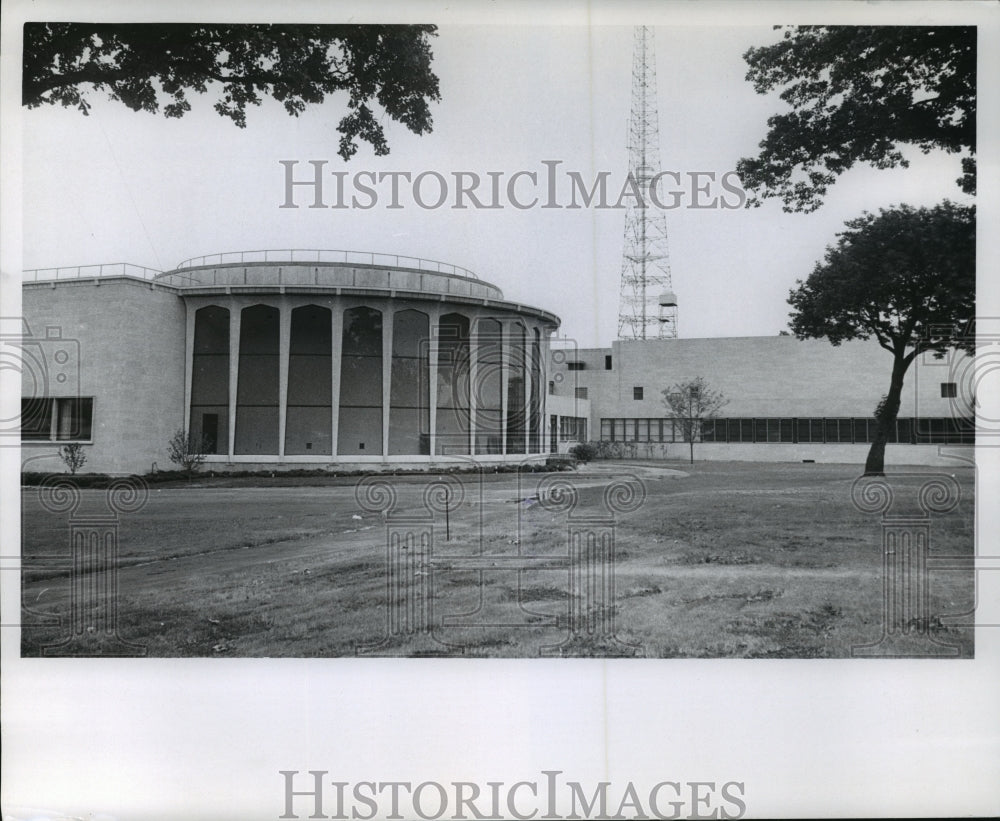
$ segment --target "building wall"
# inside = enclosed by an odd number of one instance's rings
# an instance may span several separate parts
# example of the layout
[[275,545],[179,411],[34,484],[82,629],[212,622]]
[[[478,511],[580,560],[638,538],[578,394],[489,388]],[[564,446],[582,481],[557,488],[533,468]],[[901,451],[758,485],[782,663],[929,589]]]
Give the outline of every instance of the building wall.
[[[82,444],[87,458],[83,471],[119,474],[148,472],[155,461],[160,469],[170,468],[166,446],[171,435],[184,424],[184,304],[175,292],[126,277],[26,284],[23,289],[23,313],[32,335],[27,347],[43,351],[50,379],[37,379],[38,369],[27,367],[22,371],[22,396],[94,397],[92,441]],[[21,445],[24,471],[59,471],[65,469],[57,454],[60,443],[25,442]],[[46,339],[47,329],[58,329],[62,339]],[[62,363],[58,362],[56,347],[67,352],[69,359]]]
[[[616,341],[611,348],[554,351],[551,378],[556,395],[573,396],[583,389],[590,403],[590,438],[599,439],[601,418],[661,418],[667,416],[662,390],[699,376],[730,400],[720,411],[720,417],[871,417],[880,398],[887,392],[893,357],[874,341],[851,341],[836,347],[824,340],[798,340],[790,336]],[[899,417],[949,417],[969,415],[961,400],[942,397],[941,383],[957,382],[964,354],[953,353],[938,361],[930,354],[917,357],[907,374]],[[802,459],[864,461],[868,445],[765,444],[707,443],[701,448],[705,458],[780,460]],[[916,460],[924,464],[937,450],[934,446],[890,446],[889,462]],[[634,388],[642,388],[642,399],[634,399]]]
[[[193,366],[191,431],[201,435],[200,413],[206,410],[220,417],[220,439],[225,440],[206,465],[241,465],[258,462],[295,463],[304,466],[353,462],[366,463],[402,462],[413,456],[432,463],[438,457],[459,457],[474,448],[477,456],[490,461],[518,461],[527,453],[543,454],[547,452],[545,369],[551,320],[526,309],[520,311],[445,301],[433,293],[417,298],[374,292],[370,295],[288,292],[260,288],[251,293],[185,294],[189,352],[193,345],[200,310],[226,311],[232,326],[230,353],[213,365],[209,379],[200,362]],[[321,350],[329,355],[307,367],[327,370],[322,383],[315,371],[304,386],[295,375],[295,362],[289,358],[285,438],[281,439],[281,362],[294,352],[291,336],[293,312],[304,309],[319,311],[334,325]],[[274,311],[268,345],[258,339],[253,359],[234,353],[243,343],[248,313],[263,310]],[[379,332],[367,329],[363,343],[348,332],[348,316],[377,312]],[[264,351],[277,351],[264,387],[250,384],[247,368],[260,369]],[[236,384],[235,435],[229,432],[226,383]],[[308,405],[310,425],[293,413],[296,403]],[[211,400],[201,404],[199,397],[210,381],[216,384]],[[539,344],[537,373],[532,370],[534,343]],[[313,446],[301,448],[295,437],[301,433]],[[327,400],[332,395],[335,410],[331,421]],[[540,402],[537,412],[532,412],[532,398]],[[325,431],[329,441],[319,439],[316,432]]]
[[[122,276],[25,284],[23,313],[39,341],[27,343],[40,365],[23,369],[22,397],[54,397],[52,417],[58,420],[66,399],[84,397],[93,401],[92,434],[78,436],[87,459],[82,471],[122,474],[172,469],[167,452],[170,436],[183,427],[200,436],[207,416],[214,421],[218,449],[206,464],[223,468],[287,463],[300,467],[323,467],[351,463],[447,463],[475,449],[478,459],[515,462],[547,453],[545,367],[554,316],[511,304],[453,303],[434,292],[406,297],[375,289],[368,295],[338,293],[339,288],[285,293],[283,287],[219,288],[207,293]],[[24,471],[64,471],[57,452],[65,442],[56,429],[41,442],[33,428],[23,442]],[[350,356],[345,318],[352,311],[381,311],[382,331],[372,344]],[[196,344],[199,308],[225,313],[226,323],[206,327],[207,336]],[[475,406],[475,401],[509,384],[494,409]],[[501,329],[500,336],[476,330],[480,319]],[[456,342],[449,316],[465,324]],[[296,310],[318,315],[302,325]],[[409,327],[415,315],[423,319],[421,328]],[[478,367],[469,356],[480,349]]]
[[[721,413],[725,416],[868,416],[888,389],[892,357],[874,341],[851,341],[835,347],[824,340],[798,340],[791,336],[765,337],[616,341],[611,349],[586,349],[574,356],[587,365],[583,371],[561,370],[568,380],[592,387],[594,412],[606,416],[663,416],[662,390],[700,375],[730,400]],[[926,356],[915,361],[907,375],[900,415],[951,416],[952,402],[940,396],[940,382],[948,382],[949,363]],[[644,387],[644,400],[633,400],[633,387]],[[604,370],[604,358],[612,355],[612,371]]]

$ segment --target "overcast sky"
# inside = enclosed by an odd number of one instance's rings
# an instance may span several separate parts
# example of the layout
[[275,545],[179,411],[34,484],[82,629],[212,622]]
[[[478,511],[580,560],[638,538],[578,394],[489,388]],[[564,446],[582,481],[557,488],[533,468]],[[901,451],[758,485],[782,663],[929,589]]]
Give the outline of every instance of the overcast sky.
[[[346,164],[336,154],[342,98],[333,98],[293,119],[272,101],[250,111],[244,131],[214,114],[210,95],[193,97],[193,112],[179,120],[129,110],[94,93],[91,117],[63,107],[38,109],[25,113],[24,263],[26,268],[126,261],[165,270],[190,257],[224,251],[270,248],[358,249],[418,256],[461,265],[503,288],[506,298],[554,310],[563,320],[561,333],[585,346],[608,345],[616,333],[625,210],[512,208],[455,210],[453,192],[442,208],[425,209],[403,199],[403,209],[390,209],[387,184],[378,187],[379,201],[373,209],[309,209],[310,193],[296,189],[297,209],[284,209],[284,169],[278,160],[298,160],[297,178],[310,178],[309,160],[328,160],[326,171],[348,171],[348,186],[358,171],[436,171],[451,180],[455,171],[471,171],[483,177],[481,198],[489,199],[487,172],[502,172],[504,184],[516,171],[534,171],[544,180],[543,160],[560,160],[557,172],[578,171],[588,183],[607,170],[612,202],[627,174],[626,130],[629,111],[633,35],[629,26],[445,26],[432,41],[442,100],[433,106],[434,131],[420,138],[386,119],[391,155],[378,159],[366,145]],[[774,335],[787,324],[787,294],[797,278],[806,276],[845,220],[892,203],[934,204],[946,197],[961,201],[958,157],[912,152],[912,167],[890,171],[852,170],[833,187],[824,207],[811,215],[785,214],[774,200],[759,209],[691,209],[689,191],[679,208],[667,211],[673,285],[679,299],[679,334],[684,337]],[[662,168],[685,175],[695,171],[724,175],[764,137],[767,117],[783,106],[775,95],[757,95],[745,78],[744,50],[780,37],[771,27],[659,27],[655,29]],[[517,191],[522,202],[531,200],[531,184],[522,178]],[[430,178],[423,189],[425,202],[435,200],[438,186]]]

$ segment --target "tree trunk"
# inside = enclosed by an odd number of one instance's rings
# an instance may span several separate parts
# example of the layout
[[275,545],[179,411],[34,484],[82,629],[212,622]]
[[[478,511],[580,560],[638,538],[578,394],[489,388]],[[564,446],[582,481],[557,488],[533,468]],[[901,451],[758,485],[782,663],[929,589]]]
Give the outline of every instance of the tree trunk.
[[897,352],[894,356],[893,367],[890,385],[885,402],[878,417],[878,422],[875,439],[870,448],[865,465],[865,475],[884,475],[884,464],[885,448],[890,434],[896,422],[901,402],[901,397],[905,374],[911,361],[902,352]]

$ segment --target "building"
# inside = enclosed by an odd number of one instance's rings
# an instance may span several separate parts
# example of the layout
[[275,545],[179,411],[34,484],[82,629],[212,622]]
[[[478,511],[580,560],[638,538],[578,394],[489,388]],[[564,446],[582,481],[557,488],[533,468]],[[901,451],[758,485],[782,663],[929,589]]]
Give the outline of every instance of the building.
[[[616,341],[611,348],[577,350],[551,341],[560,319],[544,310],[505,300],[499,288],[456,266],[412,258],[352,252],[272,251],[225,254],[188,260],[167,273],[121,264],[24,272],[22,326],[2,330],[4,339],[19,343],[22,372],[22,464],[25,471],[63,471],[58,451],[64,443],[81,443],[88,471],[121,474],[171,469],[167,442],[181,428],[203,442],[207,467],[226,470],[414,468],[469,463],[503,464],[543,459],[580,441],[599,441],[608,453],[628,458],[685,459],[689,451],[680,426],[666,411],[661,391],[698,375],[730,401],[698,434],[697,459],[863,463],[874,431],[873,409],[887,388],[892,358],[874,342],[799,341],[790,336]],[[972,459],[971,407],[958,374],[969,371],[959,354],[940,360],[922,354],[910,368],[896,431],[885,455],[888,464],[951,464]]]
[[203,442],[207,466],[220,469],[361,468],[383,465],[437,465],[476,461],[498,463],[544,458],[550,448],[544,375],[550,339],[560,320],[549,312],[505,300],[499,288],[456,266],[411,258],[352,252],[268,251],[217,255],[190,260],[165,273],[123,264],[25,272],[22,416],[23,467],[30,471],[61,471],[58,447],[71,441],[83,444],[87,471],[127,474],[169,469],[168,440],[184,427]]
[[[888,388],[893,358],[874,341],[851,341],[835,347],[825,340],[798,340],[791,336],[765,337],[627,340],[613,342],[612,348],[584,349],[554,347],[548,390],[567,401],[576,397],[586,432],[583,438],[603,442],[610,453],[646,458],[688,458],[688,448],[680,424],[669,417],[662,392],[699,376],[729,400],[715,419],[706,422],[697,438],[697,459],[864,463],[875,431],[874,409]],[[956,352],[938,360],[930,353],[919,355],[909,369],[895,431],[886,450],[886,464],[951,464],[972,459],[973,423],[969,391],[971,358]]]

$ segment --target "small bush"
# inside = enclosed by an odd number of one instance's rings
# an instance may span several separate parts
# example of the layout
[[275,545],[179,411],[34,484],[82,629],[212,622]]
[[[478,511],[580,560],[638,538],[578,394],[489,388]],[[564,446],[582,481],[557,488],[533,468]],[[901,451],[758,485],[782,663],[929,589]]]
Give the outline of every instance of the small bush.
[[586,442],[574,445],[569,449],[569,454],[582,463],[586,463],[594,460],[597,456],[597,449],[592,442]]
[[75,475],[78,471],[87,462],[87,457],[80,443],[71,443],[63,446],[59,449],[58,453],[61,460],[65,464],[71,475]]
[[204,463],[209,445],[206,436],[197,437],[192,433],[187,432],[183,428],[177,430],[168,442],[168,454],[170,461],[180,466],[182,470],[189,474]]

